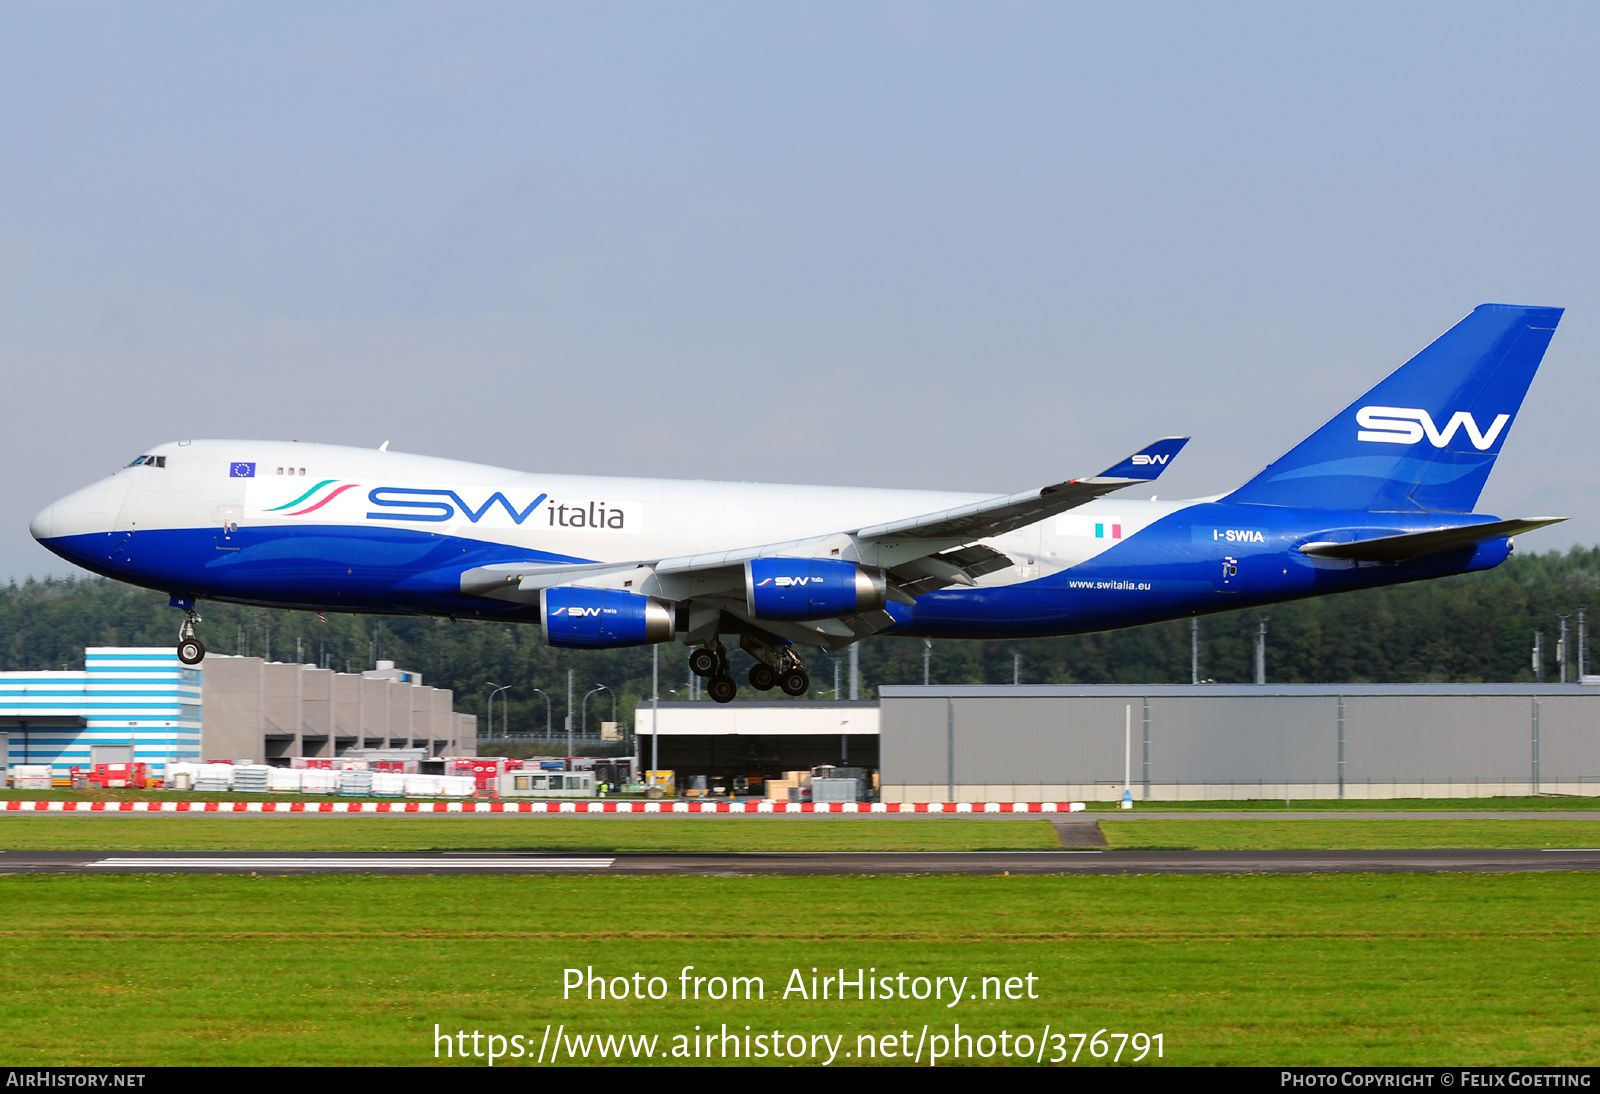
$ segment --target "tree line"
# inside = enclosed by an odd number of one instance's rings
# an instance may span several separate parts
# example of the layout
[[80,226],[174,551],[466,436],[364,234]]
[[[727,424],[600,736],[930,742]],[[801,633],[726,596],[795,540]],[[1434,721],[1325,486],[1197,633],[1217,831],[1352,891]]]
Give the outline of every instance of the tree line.
[[[1565,554],[1519,555],[1492,571],[1204,617],[1200,622],[1200,678],[1225,684],[1254,681],[1254,644],[1260,618],[1267,616],[1266,679],[1276,683],[1532,682],[1533,631],[1544,632],[1545,681],[1555,681],[1558,617],[1569,614],[1572,673],[1577,669],[1576,612],[1600,601],[1600,548],[1575,548]],[[383,659],[422,673],[425,683],[454,690],[456,709],[477,714],[483,727],[490,687],[509,684],[505,713],[513,732],[561,731],[567,710],[568,670],[574,673],[573,729],[583,720],[582,697],[603,683],[615,694],[618,719],[631,725],[634,706],[651,695],[651,649],[560,651],[541,644],[537,627],[500,623],[311,613],[203,603],[200,635],[212,653],[253,655],[359,673]],[[175,644],[181,614],[167,606],[166,596],[99,578],[32,578],[0,590],[0,670],[82,669],[85,646],[165,646]],[[1023,641],[934,641],[928,663],[931,681],[944,684],[1010,684],[1019,663],[1022,683],[1188,683],[1191,677],[1190,623],[1183,620],[1112,632]],[[860,644],[861,696],[871,699],[882,684],[922,683],[925,651],[920,639],[877,638]],[[687,699],[687,670],[681,646],[660,647],[662,700]],[[844,655],[812,654],[808,657],[813,699],[833,699],[836,662],[842,682],[849,678]],[[586,706],[589,728],[611,717],[612,696],[596,690]],[[758,693],[744,685],[739,698],[783,699],[781,692]],[[736,677],[742,682],[749,658],[734,652]]]

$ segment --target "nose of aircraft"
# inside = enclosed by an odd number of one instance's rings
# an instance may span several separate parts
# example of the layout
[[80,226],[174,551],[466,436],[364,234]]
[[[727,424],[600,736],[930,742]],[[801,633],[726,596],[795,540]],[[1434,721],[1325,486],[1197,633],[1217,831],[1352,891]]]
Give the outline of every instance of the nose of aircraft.
[[55,551],[75,536],[107,533],[113,530],[129,487],[127,478],[113,476],[62,498],[38,513],[30,523],[30,531],[35,539]]

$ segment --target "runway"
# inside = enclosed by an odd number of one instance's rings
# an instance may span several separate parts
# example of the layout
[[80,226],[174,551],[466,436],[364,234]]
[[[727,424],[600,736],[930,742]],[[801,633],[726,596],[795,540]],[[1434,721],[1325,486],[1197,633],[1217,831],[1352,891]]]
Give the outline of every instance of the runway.
[[1387,873],[1600,871],[1600,848],[1526,850],[1230,851],[1107,851],[1091,849],[1001,852],[584,853],[434,852],[195,852],[117,853],[73,851],[17,851],[0,853],[0,874],[45,873],[110,874],[443,874],[452,875],[561,874],[741,876],[784,875],[1210,874]]

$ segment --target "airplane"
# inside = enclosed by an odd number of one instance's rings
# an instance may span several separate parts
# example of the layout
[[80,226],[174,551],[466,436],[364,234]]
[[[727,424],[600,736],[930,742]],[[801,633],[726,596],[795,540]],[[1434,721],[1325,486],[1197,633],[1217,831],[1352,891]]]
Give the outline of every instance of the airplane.
[[197,604],[204,600],[326,612],[409,614],[536,623],[550,646],[588,650],[680,642],[713,700],[727,703],[737,694],[725,639],[751,654],[750,685],[799,697],[810,689],[801,650],[835,651],[873,635],[985,639],[1040,637],[1105,630],[1493,568],[1511,555],[1513,537],[1566,518],[1499,518],[1472,512],[1562,314],[1559,308],[1484,304],[1256,476],[1229,493],[1189,500],[1112,498],[1115,491],[1156,481],[1188,439],[1164,437],[1098,474],[1009,495],[537,474],[397,452],[295,442],[199,440],[162,443],[110,476],[48,506],[30,523],[33,536],[55,554],[97,574],[167,593],[182,613],[177,654],[185,665],[203,661]]

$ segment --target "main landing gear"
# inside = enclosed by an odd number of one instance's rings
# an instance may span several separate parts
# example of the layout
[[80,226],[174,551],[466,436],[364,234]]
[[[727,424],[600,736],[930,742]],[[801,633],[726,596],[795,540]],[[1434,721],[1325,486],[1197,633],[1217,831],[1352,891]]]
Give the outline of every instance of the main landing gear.
[[713,639],[711,643],[692,652],[689,658],[689,667],[694,674],[707,679],[706,690],[713,700],[722,704],[731,702],[737,693],[737,684],[731,676],[729,663],[726,651],[719,640]]
[[184,610],[185,618],[180,627],[177,646],[177,655],[181,663],[191,666],[198,665],[203,661],[206,651],[202,642],[195,635],[195,625],[201,621],[201,617],[195,609],[194,599],[175,596],[171,598],[170,605]]
[[[752,687],[766,692],[776,686],[792,697],[804,696],[809,690],[809,679],[798,656],[787,646],[774,654],[775,665],[759,659],[750,669],[747,678]],[[711,643],[692,652],[688,660],[691,671],[703,678],[708,678],[707,692],[714,701],[724,704],[733,701],[739,687],[731,675],[731,668],[726,651],[719,640],[714,639]]]

